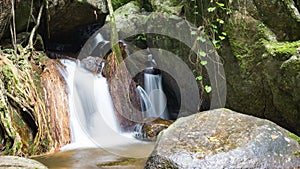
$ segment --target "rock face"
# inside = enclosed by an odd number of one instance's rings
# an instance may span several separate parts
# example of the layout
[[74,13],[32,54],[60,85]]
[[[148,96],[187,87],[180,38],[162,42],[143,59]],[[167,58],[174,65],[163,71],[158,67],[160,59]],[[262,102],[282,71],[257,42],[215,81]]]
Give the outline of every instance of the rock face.
[[[3,141],[0,143],[4,154],[14,155],[35,154],[39,154],[51,151],[52,150],[52,138],[49,129],[48,120],[49,122],[49,115],[46,110],[39,81],[39,77],[43,67],[42,59],[46,57],[42,53],[36,52],[28,52],[20,50],[21,54],[19,55],[13,55],[9,53],[0,53],[0,105],[0,124]],[[29,57],[31,58],[29,62]]]
[[285,168],[300,167],[300,162],[299,154],[300,148],[300,144],[295,140],[289,137],[290,133],[284,129],[269,121],[250,116],[237,113],[227,109],[217,109],[196,114],[179,119],[174,123],[159,136],[155,149],[149,158],[146,164],[146,169],[155,168],[180,168],[184,169],[189,168]]
[[300,14],[293,1],[289,0],[281,1],[274,0],[270,1],[258,1],[254,0],[241,3],[234,1],[228,5],[232,11],[225,24],[224,28],[228,35],[228,41],[224,42],[220,54],[224,60],[224,65],[227,83],[227,99],[226,107],[244,113],[253,115],[271,120],[295,133],[300,134],[300,123],[299,90],[300,78],[299,74],[300,54],[299,50],[300,44],[300,28]]
[[47,169],[47,167],[39,162],[31,159],[21,158],[23,157],[11,156],[0,156],[0,168],[3,169],[7,168],[16,169]]
[[139,123],[135,125],[134,132],[134,137],[140,140],[149,141],[155,141],[159,133],[170,126],[170,125],[174,122],[170,120],[166,120],[159,118],[145,118],[142,123]]
[[90,0],[84,1],[78,0],[74,1],[64,0],[54,0],[49,2],[49,11],[48,9],[49,16],[49,20],[48,27],[43,30],[49,29],[49,36],[45,35],[44,37],[47,41],[46,45],[49,50],[77,52],[83,44],[89,37],[92,33],[103,25],[108,12],[105,0]]
[[55,150],[59,150],[63,146],[69,143],[71,139],[70,132],[69,112],[66,82],[61,74],[60,69],[64,69],[62,65],[58,61],[54,60],[49,60],[46,65],[46,67],[41,75],[41,85],[44,93],[44,97],[46,108],[49,113],[50,119],[50,130],[53,142],[53,146]]
[[[81,46],[93,32],[96,29],[103,25],[108,12],[106,2],[105,0],[89,0],[85,1],[77,0],[73,1],[67,0],[49,0],[45,6],[44,4],[43,14],[39,28],[39,32],[46,42],[47,49],[58,51],[66,51],[68,50],[73,52],[79,50]],[[31,30],[35,24],[35,21],[31,17],[37,18],[40,8],[43,2],[37,2],[32,5],[30,0],[15,1],[15,21],[16,33],[26,32]],[[12,17],[11,2],[7,1],[0,2],[0,39],[10,38],[10,21]]]
[[[225,8],[230,9],[231,14],[218,14],[218,18],[224,20],[224,26],[218,32],[227,32],[226,40],[222,41],[222,48],[218,51],[223,60],[227,84],[227,90],[226,107],[247,114],[249,114],[269,119],[294,132],[300,135],[300,125],[299,90],[300,78],[299,73],[300,25],[299,2],[290,0],[252,0],[232,1],[228,0],[224,2]],[[182,13],[190,22],[204,27],[207,23],[202,18],[206,20],[215,19],[207,10],[215,4],[207,2],[198,3],[193,1],[190,3],[185,1]],[[162,48],[177,54],[183,60],[188,64],[191,70],[197,69],[190,62],[186,54],[190,50],[169,38],[161,38],[156,47]],[[166,12],[166,10],[157,7],[161,0],[149,0],[149,3],[155,11]],[[180,9],[181,5],[175,1],[164,1],[164,8],[169,9],[176,6]],[[208,103],[201,104],[204,109],[209,109]],[[209,100],[204,94],[204,101]],[[196,71],[195,76],[202,72]],[[200,18],[195,12],[201,14]],[[172,13],[178,15],[174,10]],[[205,79],[205,72],[202,77]],[[203,8],[197,11],[199,7]]]

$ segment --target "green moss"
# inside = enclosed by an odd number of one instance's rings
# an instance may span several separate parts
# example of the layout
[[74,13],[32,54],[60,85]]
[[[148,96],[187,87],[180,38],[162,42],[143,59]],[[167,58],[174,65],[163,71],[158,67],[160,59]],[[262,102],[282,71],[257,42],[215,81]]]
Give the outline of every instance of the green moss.
[[112,0],[113,9],[115,10],[122,6],[131,1],[132,0]]
[[295,153],[294,151],[294,155],[298,156],[299,154],[300,156],[300,151],[296,151]]
[[281,59],[286,60],[291,56],[297,54],[298,51],[300,46],[300,41],[296,41],[294,42],[266,42],[265,45],[266,49],[272,56],[281,57]]
[[261,39],[261,38],[271,41],[276,41],[276,35],[267,27],[262,23],[261,23],[257,25],[258,33],[256,36],[257,36],[257,39]]
[[300,144],[300,137],[294,134],[289,132],[288,135],[289,137],[295,140]]

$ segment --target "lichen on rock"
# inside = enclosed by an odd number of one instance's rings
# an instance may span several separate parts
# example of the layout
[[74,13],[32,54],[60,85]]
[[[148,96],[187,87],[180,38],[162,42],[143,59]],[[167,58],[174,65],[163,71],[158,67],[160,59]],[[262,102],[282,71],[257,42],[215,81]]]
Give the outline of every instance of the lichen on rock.
[[148,160],[145,168],[235,168],[291,168],[300,166],[300,160],[295,153],[300,150],[300,145],[296,140],[291,139],[288,131],[267,120],[256,118],[252,116],[245,115],[226,109],[216,109],[192,115],[187,117],[181,118],[176,121],[167,129],[161,135],[158,140],[155,148]]

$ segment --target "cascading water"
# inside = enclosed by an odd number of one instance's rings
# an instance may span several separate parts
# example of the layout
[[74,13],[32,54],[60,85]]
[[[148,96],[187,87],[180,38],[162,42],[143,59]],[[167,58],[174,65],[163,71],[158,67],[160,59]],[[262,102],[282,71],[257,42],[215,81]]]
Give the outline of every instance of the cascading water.
[[139,93],[143,117],[159,117],[165,119],[169,119],[168,112],[166,105],[167,104],[165,95],[164,94],[162,84],[162,79],[160,70],[156,69],[156,63],[148,48],[148,59],[146,63],[147,67],[144,73],[144,89],[138,85],[137,90],[138,94]]
[[77,62],[68,60],[62,60],[62,62],[66,67],[66,72],[63,73],[64,77],[66,80],[68,88],[68,94],[70,113],[71,132],[72,138],[72,143],[62,148],[62,150],[66,150],[70,149],[81,148],[96,147],[100,140],[100,146],[110,146],[111,144],[115,144],[111,137],[115,134],[116,136],[119,132],[119,126],[115,117],[114,112],[112,101],[110,96],[108,86],[105,78],[101,76],[102,68],[98,69],[100,74],[92,73],[81,66],[81,63],[78,59]]

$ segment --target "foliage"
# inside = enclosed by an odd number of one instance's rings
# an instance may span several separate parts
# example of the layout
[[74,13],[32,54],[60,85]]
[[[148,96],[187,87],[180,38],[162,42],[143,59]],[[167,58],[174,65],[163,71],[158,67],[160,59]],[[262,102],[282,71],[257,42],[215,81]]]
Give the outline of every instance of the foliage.
[[[197,36],[195,43],[200,43],[205,44],[208,38],[213,44],[213,45],[217,50],[221,48],[221,42],[226,39],[227,33],[222,31],[222,27],[225,23],[224,18],[231,13],[230,9],[223,1],[219,0],[201,1],[203,0],[190,0],[189,5],[193,7],[189,8],[191,12],[190,21],[199,28],[191,31],[191,36]],[[210,55],[210,51],[205,49],[200,49],[196,55],[190,54],[189,56],[190,60],[196,67],[195,72],[197,72],[196,79],[199,83],[202,89],[202,92],[210,93],[212,89],[210,85],[204,85],[203,79],[203,75],[202,67],[206,66],[208,63],[207,59],[213,60],[211,61],[214,62],[214,58],[206,57]]]

